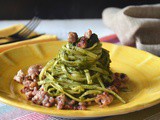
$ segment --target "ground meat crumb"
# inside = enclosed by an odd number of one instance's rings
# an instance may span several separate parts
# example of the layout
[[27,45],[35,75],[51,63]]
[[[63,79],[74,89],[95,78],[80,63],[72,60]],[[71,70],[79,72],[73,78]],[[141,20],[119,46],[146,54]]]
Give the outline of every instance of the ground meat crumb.
[[77,108],[77,110],[86,110],[87,106],[87,103],[85,102],[79,102]]
[[78,41],[77,47],[83,48],[82,49],[87,47],[87,41],[88,39],[83,36],[82,38],[81,36],[79,43]]
[[49,95],[45,95],[44,100],[43,98],[42,104],[43,106],[48,107],[52,106],[54,102],[54,98],[52,97],[47,96]]
[[80,105],[82,106],[77,106],[77,110],[86,110],[87,109],[85,105]]
[[74,110],[72,109],[76,110],[80,110],[81,109],[82,110],[83,108],[83,110],[87,108],[83,105],[77,104],[79,103],[74,100],[69,99],[69,98],[62,94],[62,95],[57,96],[56,98],[56,102],[57,104],[56,105],[57,109],[66,109],[70,110],[68,109]]
[[27,91],[29,92],[25,92],[25,94],[28,100],[31,100],[34,95],[33,96],[32,91]]
[[92,34],[92,31],[90,29],[86,32],[85,32],[84,36],[81,37],[79,43],[78,41],[77,47],[83,48],[81,49],[87,48],[88,44],[89,44],[88,41],[90,38]]
[[92,32],[89,28],[87,32],[85,32],[84,37],[88,39],[91,37],[92,33]]
[[47,95],[47,92],[43,91],[39,91],[41,90],[37,91],[37,92],[33,98],[32,97],[32,102],[36,104],[46,106],[44,107],[49,107],[53,105],[55,100],[54,99],[54,98]]
[[68,37],[68,42],[72,43],[76,43],[77,39],[78,41],[78,37],[77,33],[73,32],[69,32]]
[[113,85],[111,86],[110,86],[107,88],[115,92],[116,93],[118,93],[119,92],[117,88]]
[[75,100],[71,100],[67,103],[70,105],[72,105],[76,104],[76,101]]
[[25,88],[21,89],[21,93],[23,93],[23,94],[29,91],[30,91],[28,87],[23,87]]
[[61,95],[57,97],[56,96],[57,108],[58,109],[63,109],[67,100],[65,95]]
[[123,73],[115,73],[114,72],[113,77],[114,80],[112,84],[117,88],[119,89],[123,88],[127,88],[126,83],[129,79],[127,75]]
[[113,96],[105,92],[104,93],[97,95],[95,99],[95,102],[99,104],[101,108],[102,107],[107,106],[112,103],[113,99]]
[[40,73],[43,67],[40,65],[32,65],[34,66],[30,66],[28,70],[28,75],[31,76],[32,79],[36,79]]
[[25,75],[22,70],[20,70],[17,72],[17,76],[16,74],[13,79],[18,82],[21,83],[23,82]]

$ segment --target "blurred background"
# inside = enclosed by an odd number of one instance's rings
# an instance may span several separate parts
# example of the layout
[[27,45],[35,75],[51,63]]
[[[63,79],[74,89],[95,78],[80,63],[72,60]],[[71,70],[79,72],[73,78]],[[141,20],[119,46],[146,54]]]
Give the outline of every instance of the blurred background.
[[[118,19],[119,17],[113,20],[109,15],[106,21],[102,20],[102,12],[105,8],[110,7],[116,7],[123,8],[130,5],[140,5],[153,4],[160,3],[160,0],[0,0],[0,35],[1,39],[0,42],[6,44],[17,41],[19,42],[15,44],[5,45],[0,45],[0,52],[5,50],[24,45],[37,43],[55,40],[55,34],[59,41],[66,41],[68,38],[68,32],[77,32],[78,36],[82,36],[89,29],[98,35],[99,39],[103,42],[108,42],[121,45],[121,43],[118,35],[112,27],[116,27],[120,33],[122,30],[121,36],[127,36],[128,40],[133,40],[129,38],[141,38],[139,37],[150,39],[148,40],[152,42],[151,47],[147,45],[139,43],[138,44],[140,47],[137,49],[147,50],[160,55],[160,41],[157,48],[153,44],[152,40],[159,40],[160,36],[160,29],[160,19],[154,19],[158,17],[148,17],[140,16],[139,22],[134,22],[134,17],[132,22],[125,21],[133,19]],[[14,108],[14,107],[4,104],[0,102],[0,120],[30,120],[31,118],[39,120],[43,119],[44,120],[59,120],[52,116],[44,115],[37,113]],[[107,120],[111,119],[118,120],[153,120],[160,120],[160,103],[159,105],[143,110],[124,115],[117,116],[113,117],[107,117]],[[139,58],[137,55],[138,61],[142,58],[144,58],[144,61],[142,60],[142,64],[137,62],[137,71],[139,71],[139,66],[143,66],[153,60],[151,54],[146,58],[142,57],[141,53]],[[45,36],[34,37],[38,39],[34,40],[28,39],[29,32],[32,34],[33,30],[41,35],[45,33]],[[134,35],[139,29],[132,36],[134,25],[139,28],[144,28],[140,30],[147,31],[145,35],[142,31],[139,32],[143,34]],[[8,61],[13,64],[17,64],[19,61],[10,61],[12,60],[8,54],[1,54],[4,55],[4,61]],[[113,57],[121,55],[118,47],[113,47],[113,52],[112,50]],[[36,16],[42,19],[39,25],[35,22],[29,22],[34,16]],[[43,58],[43,49],[39,48],[40,47],[36,45],[35,50],[41,55],[39,59]],[[28,25],[27,29],[23,30],[23,29],[19,27],[19,24],[27,25],[28,22],[33,23]],[[147,13],[153,14],[153,11],[149,9],[147,12],[145,8],[141,13]],[[111,27],[104,24],[104,22],[109,23],[112,19],[115,25],[112,24]],[[20,39],[14,38],[12,33],[18,33]],[[147,19],[145,18],[149,18],[151,20],[149,22],[145,22],[145,24],[140,24]],[[156,12],[158,13],[153,15],[160,17],[160,13]],[[22,35],[17,31],[22,30]],[[127,67],[123,69],[126,70],[131,67]],[[158,115],[158,118],[155,118],[154,115]],[[137,14],[137,9],[133,13]],[[19,53],[14,56],[19,57]],[[126,27],[121,27],[126,25],[124,24],[129,25]],[[158,70],[158,67],[152,69]],[[157,80],[160,77],[155,76]],[[125,61],[119,61],[124,63],[125,65]],[[154,32],[155,29],[159,32]],[[158,10],[156,9],[155,11],[160,11],[160,9]],[[142,73],[146,70],[140,71]],[[30,27],[30,31],[28,32],[29,27]],[[123,18],[123,14],[120,14]],[[147,27],[151,25],[153,27]],[[7,27],[9,29],[3,29]],[[115,16],[118,17],[117,13]],[[148,55],[147,53],[143,56]],[[107,13],[106,16],[110,14]],[[154,27],[154,22],[156,27]],[[150,66],[149,64],[147,70]],[[120,20],[120,22],[116,21]],[[157,45],[157,41],[155,44]],[[130,49],[128,52],[130,53]],[[126,65],[128,65],[128,61]]]
[[160,0],[0,0],[0,20],[10,20],[17,19],[15,20],[26,19],[30,19],[35,15],[43,19],[70,19],[89,18],[101,18],[101,15],[104,8],[111,7],[119,7],[121,8],[130,5],[152,4],[159,3],[160,1]]

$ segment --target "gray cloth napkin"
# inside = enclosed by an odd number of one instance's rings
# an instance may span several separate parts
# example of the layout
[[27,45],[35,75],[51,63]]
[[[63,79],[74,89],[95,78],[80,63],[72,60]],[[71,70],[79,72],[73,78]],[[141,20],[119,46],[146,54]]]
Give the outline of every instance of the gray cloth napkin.
[[131,45],[136,44],[137,48],[140,49],[145,50],[154,54],[160,56],[160,4],[156,4],[154,5],[149,5],[133,6],[129,6],[123,9],[115,8],[107,8],[103,11],[102,16],[103,21],[105,25],[106,25],[116,33],[121,43],[125,45]]

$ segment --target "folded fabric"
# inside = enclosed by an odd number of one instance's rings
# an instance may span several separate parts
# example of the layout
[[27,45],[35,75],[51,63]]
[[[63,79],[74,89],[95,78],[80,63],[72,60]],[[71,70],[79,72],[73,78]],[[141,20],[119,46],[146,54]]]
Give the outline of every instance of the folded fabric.
[[148,51],[157,55],[160,55],[160,50],[159,52],[160,44],[160,4],[155,4],[157,5],[151,5],[133,6],[129,6],[123,9],[115,8],[108,8],[104,10],[102,14],[103,22],[111,29],[116,33],[121,43],[125,45],[131,45],[136,44],[139,49],[142,49]]
[[[21,41],[13,43],[8,44],[0,45],[0,52],[4,52],[3,51],[11,48],[18,47],[22,45],[34,44],[37,43],[42,42],[53,41],[57,40],[57,37],[54,35],[44,35],[31,39],[29,39],[25,41]],[[7,36],[13,34],[17,32],[23,27],[25,26],[23,24],[19,24],[17,25],[16,25],[0,30],[0,37],[5,36]],[[34,32],[29,36],[33,36],[39,33]],[[2,40],[2,39],[0,39],[1,42]],[[3,40],[4,41],[4,38]]]

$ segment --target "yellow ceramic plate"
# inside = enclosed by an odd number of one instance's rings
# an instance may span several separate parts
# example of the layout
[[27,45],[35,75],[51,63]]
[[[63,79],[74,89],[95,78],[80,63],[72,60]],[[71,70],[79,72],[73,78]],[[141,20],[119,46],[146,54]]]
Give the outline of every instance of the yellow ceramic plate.
[[111,67],[112,71],[117,72],[122,72],[127,74],[131,79],[128,85],[129,87],[129,92],[124,92],[120,95],[128,102],[125,104],[123,104],[117,100],[116,100],[108,107],[103,108],[99,108],[98,105],[92,106],[85,110],[57,110],[56,107],[48,108],[42,106],[36,105],[26,100],[25,96],[20,93],[21,85],[12,80],[13,77],[20,68],[26,70],[30,65],[37,64],[45,64],[49,60],[56,56],[59,50],[64,42],[59,42],[53,41],[55,42],[49,42],[41,44],[36,44],[27,46],[24,46],[6,51],[0,54],[0,101],[4,102],[4,103],[25,109],[56,116],[72,118],[83,118],[98,117],[114,115],[127,113],[135,111],[149,107],[156,104],[160,102],[160,59],[152,54],[129,47],[119,46],[107,43],[103,43],[103,47],[109,50],[112,62]]

